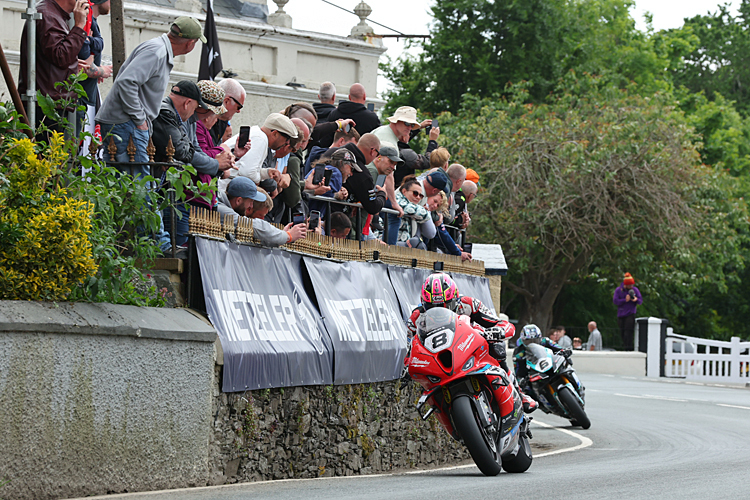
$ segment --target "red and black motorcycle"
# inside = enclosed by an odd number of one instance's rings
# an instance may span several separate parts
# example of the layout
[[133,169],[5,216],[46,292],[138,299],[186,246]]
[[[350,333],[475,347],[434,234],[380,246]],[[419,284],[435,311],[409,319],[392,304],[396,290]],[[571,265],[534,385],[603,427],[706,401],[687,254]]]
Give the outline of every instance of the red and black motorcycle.
[[[413,340],[410,355],[407,359],[409,375],[425,389],[417,405],[421,417],[425,421],[433,412],[450,435],[466,446],[479,469],[486,475],[496,476],[502,468],[507,472],[524,473],[532,464],[532,454],[529,443],[530,433],[528,429],[530,418],[523,413],[522,401],[509,376],[490,353],[489,344],[481,334],[472,327],[468,317],[460,316],[445,308],[433,308],[423,313],[417,322],[417,332]],[[430,407],[425,413],[423,409],[427,403]]]

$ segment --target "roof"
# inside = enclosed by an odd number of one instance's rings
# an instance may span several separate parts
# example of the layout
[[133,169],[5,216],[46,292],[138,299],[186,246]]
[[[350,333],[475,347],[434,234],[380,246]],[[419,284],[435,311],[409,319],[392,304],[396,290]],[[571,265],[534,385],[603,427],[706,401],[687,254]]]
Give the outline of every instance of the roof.
[[[268,6],[250,2],[245,2],[241,0],[213,0],[213,8],[215,16],[219,18],[229,18],[253,21],[267,23],[268,13]],[[176,9],[175,5],[178,0],[136,0],[140,3],[144,3],[172,9]],[[204,5],[203,12],[207,9]]]
[[472,258],[484,261],[485,265],[485,271],[487,275],[506,275],[508,270],[507,264],[500,244],[485,244],[473,243],[472,248]]

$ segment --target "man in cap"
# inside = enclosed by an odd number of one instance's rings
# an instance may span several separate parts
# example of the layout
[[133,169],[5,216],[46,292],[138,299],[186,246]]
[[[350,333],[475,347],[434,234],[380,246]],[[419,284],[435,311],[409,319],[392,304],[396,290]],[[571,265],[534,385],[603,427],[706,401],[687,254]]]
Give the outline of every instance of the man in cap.
[[[395,245],[398,237],[398,232],[403,214],[403,210],[396,201],[394,177],[394,172],[399,164],[403,163],[396,145],[386,142],[381,142],[379,150],[380,155],[375,158],[367,167],[373,179],[377,180],[381,175],[385,176],[384,181],[381,185],[385,188],[386,198],[385,208],[391,208],[399,212],[399,215],[391,214],[381,214],[381,218],[388,227],[388,244]],[[372,227],[377,230],[383,229],[378,222],[378,218],[374,218]]]
[[[120,69],[111,89],[96,116],[96,120],[101,126],[101,134],[106,145],[112,137],[117,147],[116,161],[125,163],[129,161],[126,149],[131,137],[136,148],[135,162],[127,165],[117,165],[118,170],[128,173],[136,177],[151,175],[150,166],[144,164],[148,161],[147,146],[152,123],[159,113],[164,92],[168,85],[170,73],[174,64],[174,57],[190,53],[194,48],[198,40],[206,42],[200,23],[194,18],[183,15],[175,20],[168,33],[142,43],[133,50]],[[161,249],[166,253],[171,249],[171,242],[168,234],[164,231],[162,222],[156,238]]]
[[[268,195],[258,191],[254,182],[248,178],[240,176],[233,179],[229,183],[226,190],[219,193],[217,203],[217,211],[223,215],[232,215],[236,224],[241,216],[250,217],[254,210],[254,203],[265,203]],[[306,223],[294,225],[290,224],[282,230],[277,228],[261,219],[253,218],[253,234],[264,244],[270,246],[278,246],[295,241],[306,236]]]
[[[289,118],[279,113],[270,113],[261,127],[253,126],[250,131],[250,147],[246,152],[235,147],[235,154],[237,158],[238,174],[249,178],[257,184],[266,179],[272,178],[278,183],[281,179],[281,172],[275,168],[275,151],[289,144],[292,138],[298,138],[297,128]],[[238,135],[234,135],[226,144],[231,148],[234,148]],[[227,179],[223,179],[219,184],[220,189],[224,189],[228,183]]]
[[[89,5],[87,0],[43,0],[35,6],[40,15],[36,22],[36,72],[35,85],[40,93],[55,100],[77,98],[74,92],[67,93],[61,88],[55,86],[57,82],[65,81],[79,70],[78,54],[86,39],[87,35],[84,30],[87,20]],[[20,94],[25,95],[28,88],[28,68],[27,23],[23,27],[20,49],[20,66],[18,88]],[[50,123],[37,103],[35,118],[35,128],[43,121],[53,130],[64,131],[60,123]],[[69,28],[68,21],[72,12],[74,27]]]
[[[159,114],[153,122],[153,142],[156,149],[155,161],[167,161],[167,149],[170,139],[174,148],[174,160],[184,164],[192,165],[198,174],[205,174],[213,178],[220,171],[225,171],[233,166],[233,158],[227,151],[212,158],[201,150],[196,134],[197,120],[195,113],[198,107],[220,112],[222,108],[206,104],[196,83],[184,79],[173,86],[169,95],[163,99]],[[189,211],[182,202],[178,202],[175,207],[183,215],[175,218],[175,239],[178,246],[186,244],[189,225]],[[166,209],[164,215],[168,232],[172,233],[170,209]]]

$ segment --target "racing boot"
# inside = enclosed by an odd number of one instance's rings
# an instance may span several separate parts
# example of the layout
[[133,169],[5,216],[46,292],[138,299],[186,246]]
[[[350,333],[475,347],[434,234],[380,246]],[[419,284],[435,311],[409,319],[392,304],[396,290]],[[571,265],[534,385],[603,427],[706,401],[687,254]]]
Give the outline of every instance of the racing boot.
[[532,398],[519,390],[523,403],[524,412],[528,414],[534,412],[538,407],[538,403]]

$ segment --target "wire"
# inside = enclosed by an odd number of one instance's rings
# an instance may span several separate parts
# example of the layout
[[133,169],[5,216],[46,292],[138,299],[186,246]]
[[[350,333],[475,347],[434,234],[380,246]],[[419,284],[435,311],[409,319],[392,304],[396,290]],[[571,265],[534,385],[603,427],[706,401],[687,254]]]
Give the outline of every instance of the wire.
[[[399,31],[384,25],[375,21],[371,19],[367,18],[372,23],[395,32],[402,36],[406,36],[405,34]],[[327,0],[321,0],[323,2],[347,12],[356,16],[356,13],[333,3]]]

